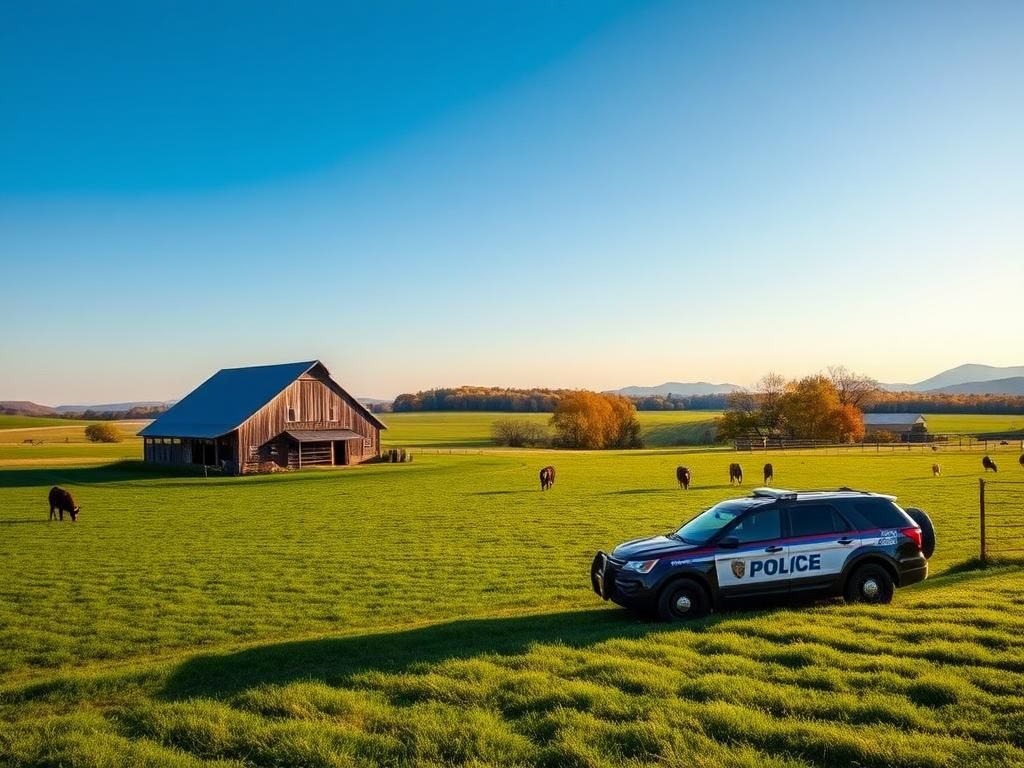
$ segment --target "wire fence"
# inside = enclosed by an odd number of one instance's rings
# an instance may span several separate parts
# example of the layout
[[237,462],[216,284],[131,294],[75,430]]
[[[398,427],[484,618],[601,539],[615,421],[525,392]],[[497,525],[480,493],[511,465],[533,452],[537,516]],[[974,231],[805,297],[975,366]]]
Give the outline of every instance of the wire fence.
[[1016,559],[1024,559],[1024,494],[1024,481],[1014,480],[993,480],[979,479],[980,558],[983,564],[991,560]]
[[939,439],[922,442],[885,442],[835,443],[825,440],[804,440],[779,438],[767,439],[742,439],[734,442],[734,450],[751,453],[780,453],[790,451],[820,451],[837,454],[858,453],[933,453],[968,452],[973,453],[1024,452],[1024,440],[990,440],[958,435],[954,436],[934,436]]

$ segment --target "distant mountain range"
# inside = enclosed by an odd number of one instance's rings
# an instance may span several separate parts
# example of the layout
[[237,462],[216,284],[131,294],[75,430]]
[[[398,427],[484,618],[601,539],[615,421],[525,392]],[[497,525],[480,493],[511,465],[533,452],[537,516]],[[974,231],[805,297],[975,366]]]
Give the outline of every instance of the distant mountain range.
[[966,364],[944,371],[920,382],[909,384],[880,384],[885,389],[896,392],[902,391],[971,394],[1024,394],[1021,380],[1024,375],[1024,366],[999,367],[979,364]]
[[8,413],[29,416],[59,416],[68,414],[81,413],[86,411],[118,413],[126,413],[134,408],[164,408],[172,406],[176,401],[136,401],[120,403],[89,405],[61,405],[57,407],[42,405],[29,401],[0,401],[0,413]]
[[716,384],[701,381],[699,382],[668,382],[655,386],[629,386],[613,391],[613,393],[629,397],[666,396],[671,394],[682,396],[724,394],[741,390],[740,386],[728,383]]
[[989,394],[1024,395],[1024,376],[1017,376],[987,381],[974,381],[930,390],[928,392],[946,394]]
[[[912,392],[942,394],[1024,395],[1024,366],[1011,366],[1001,367],[977,364],[964,364],[942,372],[916,383],[882,383],[881,388],[894,392]],[[0,412],[31,416],[55,416],[71,413],[80,413],[90,410],[98,412],[127,412],[134,408],[170,407],[177,401],[138,401],[93,405],[61,405],[54,407],[27,401],[0,401]],[[737,385],[729,383],[715,384],[698,380],[698,382],[668,382],[655,386],[628,386],[611,392],[629,397],[664,396],[673,395],[684,396],[725,394],[743,389]],[[368,407],[389,403],[391,400],[362,397],[358,400]]]
[[133,401],[121,403],[90,405],[60,405],[53,408],[54,411],[59,414],[70,413],[79,413],[89,410],[101,412],[126,412],[135,408],[161,408],[170,407],[175,401]]

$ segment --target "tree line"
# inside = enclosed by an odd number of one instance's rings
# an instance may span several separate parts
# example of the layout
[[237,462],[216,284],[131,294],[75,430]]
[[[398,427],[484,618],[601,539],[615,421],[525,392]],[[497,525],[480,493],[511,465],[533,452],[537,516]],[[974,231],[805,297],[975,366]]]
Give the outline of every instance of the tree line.
[[[392,405],[393,412],[430,411],[484,411],[549,413],[554,411],[562,398],[579,390],[536,388],[528,389],[464,386],[452,388],[440,388],[399,395]],[[629,398],[637,410],[723,410],[726,406],[726,396],[722,394],[681,396],[669,394]]]

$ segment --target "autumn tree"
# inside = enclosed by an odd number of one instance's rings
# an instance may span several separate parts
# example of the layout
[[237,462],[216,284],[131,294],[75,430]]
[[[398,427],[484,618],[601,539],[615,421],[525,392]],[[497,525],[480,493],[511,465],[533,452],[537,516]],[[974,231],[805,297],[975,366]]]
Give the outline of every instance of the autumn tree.
[[596,449],[618,447],[640,447],[640,429],[635,407],[630,399],[619,396],[581,390],[562,396],[550,421],[555,433],[554,443],[562,447],[588,449]]
[[853,406],[861,410],[872,403],[880,386],[876,379],[856,373],[841,365],[827,367],[828,377],[836,390],[841,404]]

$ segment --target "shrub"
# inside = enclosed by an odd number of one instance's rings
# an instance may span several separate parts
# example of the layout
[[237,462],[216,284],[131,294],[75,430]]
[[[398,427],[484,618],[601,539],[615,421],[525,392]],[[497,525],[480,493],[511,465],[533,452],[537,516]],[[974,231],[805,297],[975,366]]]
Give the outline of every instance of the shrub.
[[543,425],[524,419],[513,419],[509,418],[498,420],[492,424],[492,438],[497,445],[513,447],[525,447],[546,445],[548,441],[548,434]]
[[85,429],[85,435],[88,440],[92,442],[111,443],[121,442],[122,436],[120,432],[114,424],[107,422],[102,423],[89,424]]

